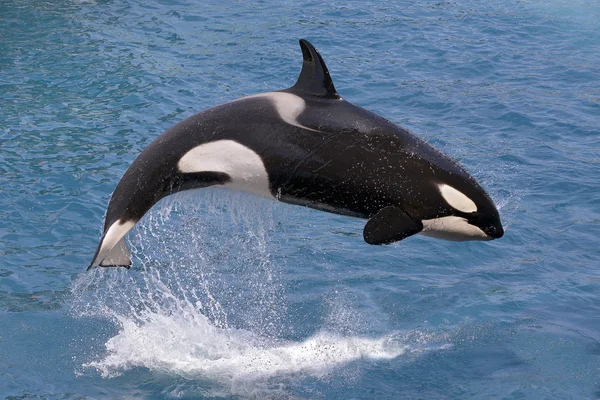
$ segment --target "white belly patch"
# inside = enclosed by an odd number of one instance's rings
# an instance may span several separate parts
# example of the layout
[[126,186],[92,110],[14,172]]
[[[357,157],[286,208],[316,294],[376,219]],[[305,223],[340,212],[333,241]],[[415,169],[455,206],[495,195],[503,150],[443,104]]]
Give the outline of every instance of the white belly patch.
[[197,146],[188,151],[178,162],[178,169],[183,173],[214,172],[222,172],[230,176],[232,181],[223,186],[269,198],[274,198],[270,192],[268,175],[261,157],[251,149],[233,140],[219,140]]

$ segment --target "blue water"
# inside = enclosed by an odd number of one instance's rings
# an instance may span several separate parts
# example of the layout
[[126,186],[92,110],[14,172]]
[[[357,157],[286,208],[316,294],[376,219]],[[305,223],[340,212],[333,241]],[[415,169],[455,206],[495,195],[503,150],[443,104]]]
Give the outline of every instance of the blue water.
[[[579,0],[355,2],[223,2],[204,4],[187,0],[140,1],[4,0],[0,1],[0,397],[14,399],[184,398],[429,399],[600,399],[600,2]],[[133,269],[85,271],[99,241],[106,205],[119,179],[138,153],[166,128],[199,110],[247,95],[284,88],[293,84],[301,66],[298,38],[312,40],[326,60],[339,93],[346,99],[403,125],[461,162],[489,191],[500,210],[506,230],[504,238],[491,242],[451,243],[417,236],[391,246],[370,247],[361,240],[364,222],[216,189],[163,200],[127,237],[135,256]]]

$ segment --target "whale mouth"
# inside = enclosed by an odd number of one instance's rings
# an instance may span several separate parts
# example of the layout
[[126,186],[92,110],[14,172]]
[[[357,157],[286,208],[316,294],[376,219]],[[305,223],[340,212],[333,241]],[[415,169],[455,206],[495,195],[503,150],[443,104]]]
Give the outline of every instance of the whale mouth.
[[502,226],[499,224],[496,225],[492,225],[485,227],[482,228],[483,232],[490,237],[490,240],[502,238],[504,234],[504,230]]

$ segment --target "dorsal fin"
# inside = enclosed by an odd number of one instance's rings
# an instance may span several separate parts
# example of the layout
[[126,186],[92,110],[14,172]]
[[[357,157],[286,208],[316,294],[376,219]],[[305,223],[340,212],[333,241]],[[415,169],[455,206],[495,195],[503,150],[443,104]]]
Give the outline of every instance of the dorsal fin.
[[299,91],[316,96],[335,99],[339,99],[340,97],[335,88],[326,65],[319,53],[311,43],[304,39],[300,39],[299,43],[303,54],[303,64],[301,72],[295,85],[291,89],[295,91]]

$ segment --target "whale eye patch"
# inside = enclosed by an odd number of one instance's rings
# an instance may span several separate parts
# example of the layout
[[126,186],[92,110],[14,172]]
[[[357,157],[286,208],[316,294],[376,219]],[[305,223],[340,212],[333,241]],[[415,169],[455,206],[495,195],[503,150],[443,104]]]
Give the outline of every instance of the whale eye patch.
[[438,186],[441,194],[445,201],[456,210],[466,213],[472,213],[477,211],[477,207],[475,203],[468,197],[464,194],[453,187],[449,185],[445,184],[439,184]]

